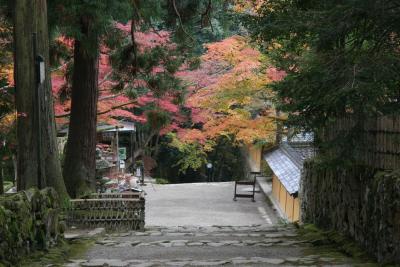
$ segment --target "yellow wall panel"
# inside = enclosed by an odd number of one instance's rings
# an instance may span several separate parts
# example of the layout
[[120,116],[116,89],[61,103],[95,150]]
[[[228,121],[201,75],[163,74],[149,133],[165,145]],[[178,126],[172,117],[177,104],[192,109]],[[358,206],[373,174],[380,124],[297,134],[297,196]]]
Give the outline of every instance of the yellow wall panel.
[[289,221],[292,222],[293,220],[293,212],[294,200],[292,196],[287,192],[286,193],[286,203],[285,212],[287,216]]
[[280,186],[279,201],[281,208],[285,213],[286,203],[286,191],[285,187],[281,184]]
[[276,176],[274,175],[273,174],[272,185],[272,191],[273,195],[275,198],[275,199],[279,201],[280,182]]
[[279,205],[281,209],[286,215],[289,221],[292,222],[298,221],[300,216],[300,212],[299,199],[294,197],[289,194],[276,176],[277,175],[273,175],[272,180],[272,194],[275,199],[279,202]]
[[293,217],[293,221],[299,221],[300,217],[300,209],[299,198],[295,198],[294,201]]

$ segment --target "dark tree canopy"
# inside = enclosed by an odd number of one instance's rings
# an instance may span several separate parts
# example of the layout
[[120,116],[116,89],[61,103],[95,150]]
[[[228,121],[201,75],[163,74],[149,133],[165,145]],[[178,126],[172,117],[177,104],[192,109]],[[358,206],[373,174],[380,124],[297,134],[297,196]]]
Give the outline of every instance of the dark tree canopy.
[[256,15],[247,16],[246,23],[254,39],[275,62],[277,66],[287,72],[286,78],[274,86],[282,110],[289,113],[289,122],[297,126],[317,131],[331,121],[348,114],[353,114],[361,118],[376,115],[399,113],[400,89],[400,5],[396,0],[311,1],[297,1],[273,0],[266,1]]

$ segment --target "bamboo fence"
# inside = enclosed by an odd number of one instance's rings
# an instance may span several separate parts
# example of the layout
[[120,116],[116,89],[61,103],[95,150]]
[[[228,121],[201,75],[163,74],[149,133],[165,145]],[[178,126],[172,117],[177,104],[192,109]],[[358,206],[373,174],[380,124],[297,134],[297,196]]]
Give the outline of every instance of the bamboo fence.
[[385,116],[374,118],[370,118],[363,121],[358,125],[356,125],[356,120],[349,116],[341,118],[331,125],[328,128],[323,139],[328,140],[332,140],[340,136],[344,136],[349,134],[351,130],[355,131],[354,139],[358,145],[355,146],[357,160],[367,165],[378,169],[389,170],[400,169],[400,116]]
[[70,201],[71,205],[67,212],[67,222],[69,226],[73,226],[87,228],[103,227],[108,230],[117,231],[137,230],[142,231],[144,230],[145,222],[145,199],[141,193],[118,193],[116,194],[92,194],[90,198],[80,199],[74,199]]

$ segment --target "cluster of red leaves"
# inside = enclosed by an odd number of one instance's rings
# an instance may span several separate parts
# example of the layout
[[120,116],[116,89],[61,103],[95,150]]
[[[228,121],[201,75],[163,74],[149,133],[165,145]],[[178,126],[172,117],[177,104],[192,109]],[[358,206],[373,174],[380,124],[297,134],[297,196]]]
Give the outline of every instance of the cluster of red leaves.
[[[234,134],[238,141],[250,143],[258,139],[270,139],[275,128],[272,107],[265,107],[260,104],[259,94],[271,95],[272,93],[264,86],[270,82],[282,80],[286,74],[273,67],[264,68],[264,60],[260,52],[250,46],[245,37],[233,36],[222,41],[206,45],[207,51],[201,58],[201,65],[199,69],[189,71],[186,66],[182,66],[180,71],[175,75],[189,83],[185,108],[191,110],[191,121],[197,126],[193,128],[182,127],[186,122],[187,118],[180,113],[180,108],[174,101],[174,96],[168,93],[162,98],[155,97],[152,93],[148,93],[133,100],[122,93],[116,93],[111,90],[117,83],[109,78],[112,70],[109,58],[110,50],[102,47],[99,65],[99,86],[100,92],[98,105],[99,121],[111,123],[122,118],[139,123],[146,123],[145,113],[138,116],[132,112],[132,108],[140,108],[152,104],[172,115],[171,123],[162,129],[160,134],[165,134],[171,132],[177,132],[179,139],[186,142],[195,142],[204,143],[221,135]],[[164,31],[154,32],[134,32],[139,51],[143,53],[158,46],[167,46],[172,50],[176,46],[171,42],[169,33]],[[70,112],[70,101],[59,101],[58,96],[65,83],[66,65],[52,74],[53,90],[56,99],[55,110],[57,116]],[[115,27],[129,37],[131,27],[130,23],[125,25],[117,23]],[[262,109],[256,117],[250,116],[249,108],[258,106]],[[164,71],[162,64],[152,69],[153,73]],[[72,49],[73,44],[71,40],[62,39],[64,43]],[[67,123],[67,117],[59,118],[57,123]],[[137,85],[145,85],[144,81],[136,80]]]
[[[135,115],[132,111],[133,108],[140,108],[152,103],[156,103],[158,108],[175,115],[179,118],[179,107],[173,103],[173,97],[168,94],[161,99],[154,97],[152,93],[148,93],[139,97],[134,100],[122,93],[116,93],[111,90],[116,86],[117,82],[110,79],[112,68],[110,62],[110,55],[111,51],[106,47],[102,47],[99,62],[99,85],[98,122],[115,123],[117,120],[124,119],[135,122],[142,123],[146,123],[146,118],[145,114],[139,115]],[[61,101],[60,97],[60,93],[66,86],[66,78],[67,62],[56,71],[52,73],[53,92],[55,99],[55,112],[58,124],[64,124],[68,123],[68,117],[61,115],[69,113],[71,104],[69,99]],[[167,31],[150,32],[135,32],[135,40],[139,52],[143,53],[158,46],[164,46],[170,49],[175,49],[175,45],[170,42],[170,35]],[[130,23],[126,24],[116,23],[115,27],[120,30],[128,38],[130,33],[131,27]],[[73,48],[73,40],[65,38],[58,39],[72,50]],[[162,65],[153,68],[152,72],[155,73],[164,71]],[[145,82],[141,80],[136,80],[134,85],[139,85],[146,86]]]

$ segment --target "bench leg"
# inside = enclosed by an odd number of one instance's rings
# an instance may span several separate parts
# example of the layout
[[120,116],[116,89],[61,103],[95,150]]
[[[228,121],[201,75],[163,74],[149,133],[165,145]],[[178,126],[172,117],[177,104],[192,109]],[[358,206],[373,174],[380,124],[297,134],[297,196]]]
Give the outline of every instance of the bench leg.
[[234,195],[233,201],[236,201],[236,197],[237,185],[235,181]]
[[255,202],[255,191],[256,177],[254,178],[253,191],[253,195],[252,202]]

